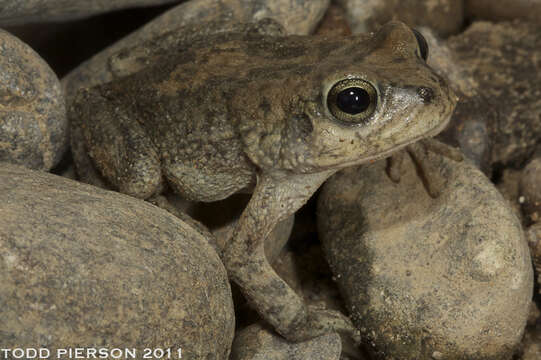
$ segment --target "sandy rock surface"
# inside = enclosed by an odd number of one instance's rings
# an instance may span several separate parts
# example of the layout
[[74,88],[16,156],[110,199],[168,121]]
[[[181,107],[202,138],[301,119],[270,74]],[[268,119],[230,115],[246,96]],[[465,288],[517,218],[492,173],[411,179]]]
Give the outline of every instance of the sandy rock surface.
[[534,267],[536,271],[537,279],[537,283],[541,285],[541,277],[538,276],[541,272],[541,222],[538,222],[529,227],[526,232],[526,235],[530,249]]
[[541,359],[541,329],[536,329],[528,334],[525,338],[525,342],[522,360],[536,360]]
[[510,359],[523,334],[532,293],[532,270],[530,256],[520,223],[505,201],[488,179],[472,165],[466,162],[455,162],[429,154],[429,161],[440,171],[446,181],[442,194],[436,200],[428,196],[410,160],[403,165],[400,184],[393,183],[386,175],[384,161],[368,166],[349,169],[339,173],[326,183],[319,199],[318,218],[320,233],[326,255],[353,319],[370,349],[381,359]]
[[541,26],[524,22],[516,21],[496,24],[485,22],[476,22],[461,34],[450,38],[447,44],[456,59],[456,66],[464,70],[467,77],[473,79],[473,90],[482,96],[497,115],[493,121],[494,127],[494,144],[492,148],[491,163],[511,164],[515,166],[522,164],[531,156],[541,136],[541,74],[538,70],[541,56]]
[[57,348],[102,346],[139,349],[140,359],[144,348],[182,348],[183,359],[226,360],[233,340],[234,318],[230,287],[223,265],[203,234],[167,212],[145,202],[59,177],[6,164],[0,162],[0,305],[1,330],[0,348],[44,346],[52,351]]
[[450,85],[459,97],[459,101],[452,116],[450,123],[438,138],[451,145],[460,148],[463,153],[467,157],[489,177],[492,170],[491,158],[494,134],[494,129],[498,114],[484,97],[481,92],[477,90],[475,81],[467,71],[458,65],[457,56],[447,45],[445,41],[440,39],[427,27],[419,29],[429,44],[428,65],[445,78],[449,80]]
[[541,221],[541,156],[536,156],[526,165],[522,172],[522,175],[520,179],[520,194],[521,196],[520,201],[522,204],[522,209],[525,215],[530,221],[537,222]]
[[359,33],[375,31],[382,25],[391,20],[400,20],[413,27],[426,26],[432,28],[435,32],[441,36],[446,36],[457,33],[461,28],[463,21],[463,0],[352,0],[338,0],[338,4],[346,10],[348,21],[351,26],[354,33]]
[[7,32],[0,29],[0,161],[5,161],[39,170],[49,170],[57,164],[67,147],[68,126],[64,101],[59,81],[52,69],[48,66],[42,58],[27,45]]
[[506,20],[523,19],[538,22],[541,15],[541,0],[500,0],[496,1],[492,0],[464,0],[465,4],[464,4],[466,16],[482,19],[497,21]]
[[332,1],[325,14],[325,15],[319,23],[313,35],[332,36],[350,36],[352,33],[350,27],[346,18],[346,14],[345,9]]

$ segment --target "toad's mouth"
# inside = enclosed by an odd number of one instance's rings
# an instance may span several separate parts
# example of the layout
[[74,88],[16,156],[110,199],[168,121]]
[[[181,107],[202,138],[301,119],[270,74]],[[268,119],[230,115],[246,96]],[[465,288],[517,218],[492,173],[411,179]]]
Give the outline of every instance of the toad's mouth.
[[416,137],[398,144],[392,147],[392,148],[376,154],[370,155],[343,163],[340,166],[340,168],[344,168],[352,166],[359,165],[369,162],[376,161],[390,156],[394,153],[401,150],[409,145],[425,138],[429,138],[435,136],[445,129],[448,125],[450,121],[452,114],[450,114],[445,121],[443,121],[436,126],[421,134]]

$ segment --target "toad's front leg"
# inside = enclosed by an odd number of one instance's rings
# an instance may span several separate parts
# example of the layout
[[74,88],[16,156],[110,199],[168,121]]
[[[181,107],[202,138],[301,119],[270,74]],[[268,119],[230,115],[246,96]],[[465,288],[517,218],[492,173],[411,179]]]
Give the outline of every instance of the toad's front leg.
[[289,340],[294,341],[301,341],[316,337],[332,331],[345,333],[355,338],[356,331],[349,318],[336,311],[308,307],[286,282],[275,273],[264,254],[264,245],[265,239],[279,221],[292,214],[302,206],[317,189],[333,172],[329,171],[324,173],[312,174],[271,176],[264,174],[260,175],[255,190],[249,203],[240,218],[235,230],[224,251],[223,260],[231,279],[239,285],[246,298],[264,319],[273,326],[276,331]]

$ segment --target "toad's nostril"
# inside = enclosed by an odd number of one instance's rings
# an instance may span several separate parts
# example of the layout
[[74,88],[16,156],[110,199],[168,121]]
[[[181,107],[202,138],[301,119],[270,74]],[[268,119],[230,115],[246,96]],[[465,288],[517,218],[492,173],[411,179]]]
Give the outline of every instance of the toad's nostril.
[[425,87],[419,87],[417,90],[418,95],[419,95],[424,103],[429,104],[431,103],[434,97],[434,92],[431,88]]

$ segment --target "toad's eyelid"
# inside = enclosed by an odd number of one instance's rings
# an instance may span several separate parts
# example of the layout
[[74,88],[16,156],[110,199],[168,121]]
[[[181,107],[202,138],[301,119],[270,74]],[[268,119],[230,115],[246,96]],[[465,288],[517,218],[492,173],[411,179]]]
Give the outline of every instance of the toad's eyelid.
[[420,53],[420,55],[425,61],[428,59],[429,51],[429,47],[427,42],[425,38],[418,30],[414,29],[411,30],[414,34],[416,38],[418,44],[418,48]]

